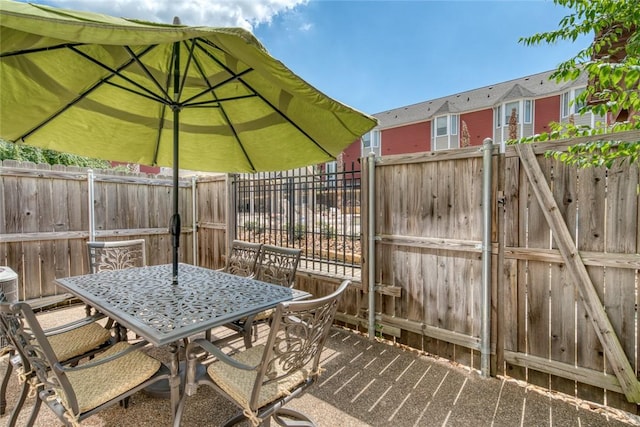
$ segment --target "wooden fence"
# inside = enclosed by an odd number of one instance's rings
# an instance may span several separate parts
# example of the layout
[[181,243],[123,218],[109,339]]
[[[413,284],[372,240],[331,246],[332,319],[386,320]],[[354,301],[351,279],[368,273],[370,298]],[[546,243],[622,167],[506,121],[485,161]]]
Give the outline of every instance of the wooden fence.
[[[637,413],[640,342],[637,314],[640,263],[639,174],[637,166],[576,170],[544,156],[546,149],[564,149],[575,140],[494,151],[491,208],[491,375],[507,375],[584,399]],[[480,365],[482,295],[482,152],[476,147],[376,159],[374,173],[375,181],[370,184],[366,167],[363,171],[361,210],[363,255],[362,286],[351,286],[340,305],[337,320],[362,330],[368,327],[368,253],[372,248],[367,238],[367,212],[373,204],[375,213],[375,312],[377,334],[477,369]],[[27,299],[57,293],[51,279],[87,272],[85,243],[88,238],[88,184],[85,170],[4,162],[0,171],[0,198],[2,218],[0,233],[0,264],[8,265],[20,274],[20,296]],[[170,263],[171,241],[167,231],[171,209],[171,179],[99,173],[95,183],[96,235],[101,239],[145,237],[151,264]],[[213,268],[221,267],[234,216],[226,176],[181,180],[180,198],[183,229],[180,260]],[[342,278],[301,270],[295,285],[316,295],[327,294],[337,286]],[[623,139],[640,140],[640,132],[623,134]],[[366,200],[370,185],[374,185],[374,201]]]
[[[638,285],[640,264],[639,173],[637,166],[617,165],[608,170],[601,168],[577,170],[545,156],[547,149],[564,150],[568,146],[591,138],[507,148],[506,154],[493,154],[492,202],[491,375],[508,375],[552,390],[637,413],[640,399],[638,379],[640,334],[637,324]],[[376,326],[381,333],[406,344],[478,369],[480,365],[482,260],[482,154],[478,147],[404,156],[383,157],[375,162],[375,244]],[[621,135],[622,140],[640,140],[640,131]],[[369,203],[363,200],[363,230],[368,226],[365,221]],[[369,171],[363,170],[363,195],[368,193],[369,182],[364,180]],[[363,264],[363,293],[367,288],[367,264]],[[372,247],[364,239],[363,258]]]
[[[56,278],[88,273],[88,267],[86,243],[89,239],[89,180],[87,170],[82,168],[28,164],[4,160],[0,169],[0,202],[2,219],[0,226],[0,265],[7,265],[19,274],[19,298],[29,299],[55,295],[61,292],[51,281]],[[172,211],[171,202],[172,178],[154,178],[141,174],[130,174],[96,171],[94,182],[95,237],[100,240],[113,240],[139,238],[146,238],[150,264],[171,263],[171,240],[167,230]],[[180,209],[183,224],[180,253],[180,261],[189,263],[193,261],[192,191],[190,181],[182,180],[180,190]]]

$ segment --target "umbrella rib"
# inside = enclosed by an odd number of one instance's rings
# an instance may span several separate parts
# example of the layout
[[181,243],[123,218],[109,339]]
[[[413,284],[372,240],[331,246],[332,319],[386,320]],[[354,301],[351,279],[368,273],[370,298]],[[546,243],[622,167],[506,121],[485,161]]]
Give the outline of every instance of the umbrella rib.
[[[231,122],[223,106],[219,102],[214,91],[216,87],[225,83],[221,83],[218,85],[212,86],[207,77],[199,61],[194,57],[194,62],[198,71],[203,79],[209,87],[209,89],[203,93],[197,96],[203,95],[207,92],[211,94],[214,99],[209,102],[218,102],[218,107],[228,125],[232,132],[247,162],[252,170],[255,170],[255,166],[252,161],[245,148],[235,128]],[[194,106],[200,106],[204,103],[196,103],[190,105]]]
[[[148,48],[139,55],[134,52],[129,46],[124,46],[134,62],[137,63],[144,73],[154,84],[162,93],[164,97],[163,101],[171,99],[168,93],[164,88],[157,80],[149,70],[142,62],[140,59],[142,56],[150,51],[152,47]],[[148,91],[146,88],[142,87],[142,88]],[[151,93],[155,96],[156,95],[149,91]],[[152,46],[154,47],[158,45]]]
[[[205,49],[198,44],[198,47],[204,51],[210,58],[221,66],[239,82],[243,84],[248,89],[268,105],[286,121],[295,128],[320,150],[331,158],[335,159],[335,156],[330,153],[320,144],[285,114],[280,109],[270,102],[257,91],[247,82],[242,77],[240,74],[236,74],[222,63]],[[206,39],[202,39],[203,42],[215,49],[221,50],[220,48]],[[242,73],[245,74],[251,71],[256,71],[251,68]]]
[[194,59],[193,54],[196,41],[197,40],[193,39],[191,44],[192,45],[188,46],[189,52],[187,59],[187,64],[185,65],[183,74],[179,89],[177,98],[175,101],[179,100],[181,98],[183,89],[184,89],[187,76],[189,68],[193,59]]
[[213,107],[217,108],[221,107],[221,103],[232,101],[253,98],[257,96],[254,94],[249,94],[247,95],[239,96],[235,97],[223,98],[216,98],[212,100],[196,102],[187,104],[183,104],[183,107],[187,108],[208,107]]
[[[230,82],[230,81],[237,80],[239,76],[241,76],[253,70],[254,69],[248,69],[229,78],[213,86],[208,81],[201,70],[200,71],[204,80],[206,81],[209,87],[201,92],[184,101],[183,105],[187,106],[192,105],[198,105],[204,102],[191,103],[191,101],[207,94],[208,93],[213,93],[214,90]],[[232,98],[226,98],[226,100],[240,99],[257,96],[254,94],[252,95],[248,95],[240,96]],[[214,102],[212,101],[205,101],[204,103],[209,102]]]
[[[128,67],[134,62],[138,63],[140,66],[139,58],[149,52],[158,45],[153,45],[145,49],[140,55],[137,55],[131,51],[126,45],[124,48],[134,55],[131,59],[116,69],[114,69],[81,51],[71,46],[70,49],[79,55],[110,72],[112,74],[100,80],[104,83],[115,76],[119,77],[137,87],[148,94],[154,99],[159,102],[167,102],[167,99],[163,99],[162,97],[127,77],[123,75],[120,71]],[[128,91],[139,95],[144,96],[143,94],[132,89],[128,89]],[[112,84],[115,86],[123,88],[123,87],[116,84]],[[143,70],[147,69],[143,65]]]
[[0,53],[0,58],[4,58],[14,56],[19,56],[26,55],[34,53],[39,53],[44,51],[49,52],[55,50],[63,49],[67,49],[73,46],[81,46],[85,44],[79,43],[75,43],[73,44],[63,44],[55,46],[33,49],[28,49],[17,51],[12,52]]
[[[146,91],[146,89],[120,74],[120,70],[130,65],[131,61],[124,64],[116,70],[112,69],[94,58],[77,49],[76,46],[81,46],[84,44],[73,44],[75,45],[65,44],[58,47],[64,47],[81,56],[93,63],[111,72],[111,75],[106,76],[96,82],[90,87],[64,106],[59,110],[22,135],[18,138],[23,140],[55,119],[70,108],[74,106],[79,102],[84,99],[103,84],[109,84],[120,88],[138,95],[152,99],[157,102],[166,103],[167,101],[159,97],[151,91],[147,91],[151,96],[140,93],[129,88],[124,87],[109,81],[115,75],[119,76]],[[146,54],[153,46],[144,50],[143,54]]]

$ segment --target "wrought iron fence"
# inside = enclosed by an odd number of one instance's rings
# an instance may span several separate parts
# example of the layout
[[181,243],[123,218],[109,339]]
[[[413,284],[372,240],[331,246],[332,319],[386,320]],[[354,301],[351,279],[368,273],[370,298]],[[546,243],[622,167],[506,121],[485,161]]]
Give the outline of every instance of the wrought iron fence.
[[360,171],[332,171],[330,167],[323,170],[310,167],[290,171],[235,175],[232,182],[236,209],[236,239],[302,249],[301,267],[318,271],[323,271],[346,276],[360,276]]

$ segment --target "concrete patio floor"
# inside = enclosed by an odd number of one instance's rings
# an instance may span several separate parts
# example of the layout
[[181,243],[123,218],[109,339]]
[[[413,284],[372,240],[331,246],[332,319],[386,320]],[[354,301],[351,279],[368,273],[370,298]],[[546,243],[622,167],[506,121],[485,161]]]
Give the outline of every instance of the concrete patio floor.
[[[578,402],[561,394],[540,392],[535,387],[523,385],[515,381],[498,378],[483,379],[475,372],[385,342],[371,341],[366,337],[341,328],[334,328],[323,353],[323,365],[325,369],[320,379],[300,398],[289,405],[310,415],[319,425],[328,427],[403,426],[616,426],[640,425],[640,418],[621,412],[599,408],[590,408],[585,402]],[[91,427],[120,426],[158,427],[171,425],[169,401],[139,393],[133,396],[128,410],[115,406],[85,420],[81,425]],[[218,426],[235,413],[236,408],[208,387],[201,387],[196,395],[188,399],[182,427]],[[82,316],[83,306],[40,315],[44,325],[49,325]],[[43,404],[35,426],[48,427],[62,425]],[[14,373],[8,387],[8,409],[12,410],[19,388],[17,377]],[[30,397],[22,412],[19,425],[23,426],[33,401]],[[0,423],[7,423],[8,415],[0,416]],[[163,349],[156,349],[154,355],[164,356]],[[242,345],[237,341],[232,347]]]

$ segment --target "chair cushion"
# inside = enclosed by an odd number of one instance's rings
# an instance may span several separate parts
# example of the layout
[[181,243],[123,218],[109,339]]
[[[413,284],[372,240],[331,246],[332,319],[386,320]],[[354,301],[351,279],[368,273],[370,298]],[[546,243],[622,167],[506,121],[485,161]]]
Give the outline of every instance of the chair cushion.
[[[161,365],[160,361],[140,351],[136,350],[114,360],[94,367],[67,373],[68,378],[76,395],[81,413],[91,410],[119,396],[144,382],[155,374],[159,369]],[[131,344],[124,342],[118,342],[113,346],[97,356],[92,360],[99,360],[124,350]],[[63,395],[63,406],[69,407]]]
[[65,361],[95,349],[109,340],[111,337],[110,331],[106,329],[98,323],[91,323],[81,327],[62,333],[54,335],[48,337],[50,343],[59,361]]
[[275,311],[275,309],[267,309],[257,314],[254,319],[255,322],[262,321],[268,319],[272,316]]
[[[286,377],[263,386],[261,390],[257,408],[250,408],[249,403],[258,372],[239,369],[220,361],[216,361],[209,366],[207,371],[212,380],[244,409],[254,411],[278,399],[287,395],[297,386],[304,382],[311,372],[307,369],[299,370]],[[264,345],[258,345],[231,356],[245,365],[255,366],[260,363],[265,347]],[[277,369],[277,376],[284,373],[278,364]]]

